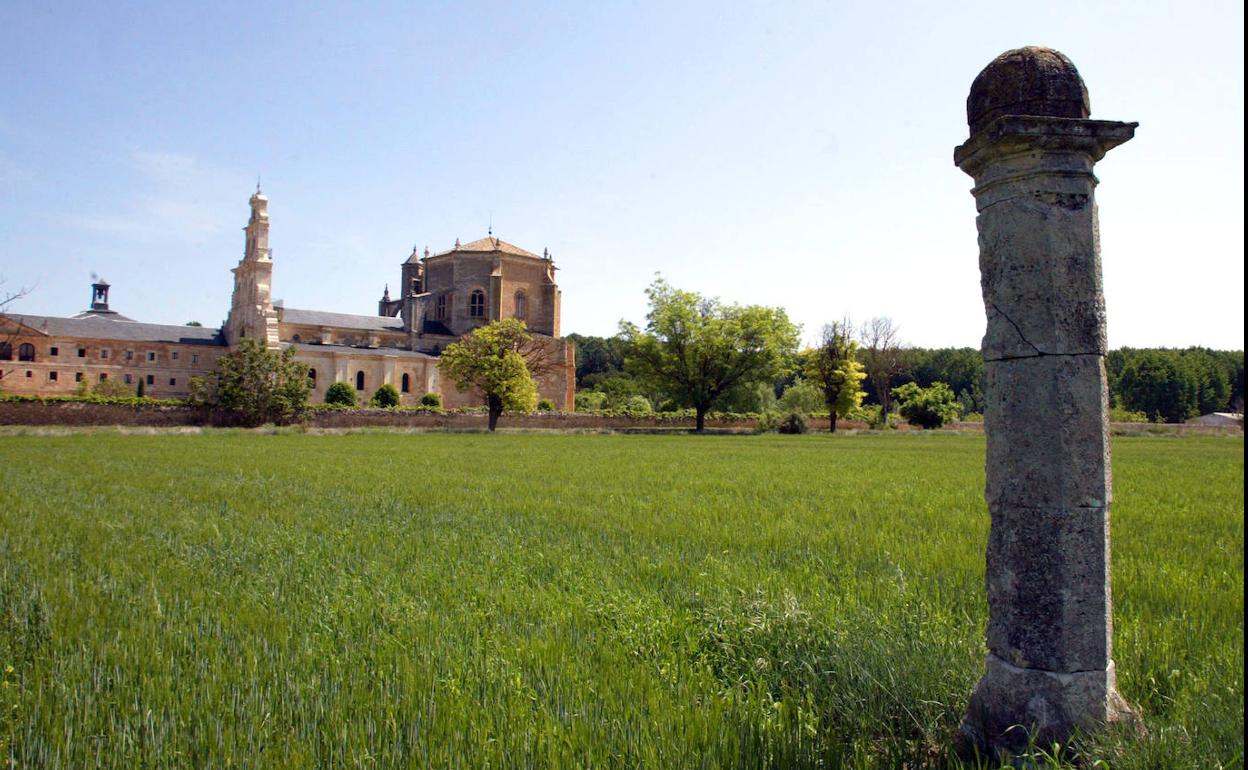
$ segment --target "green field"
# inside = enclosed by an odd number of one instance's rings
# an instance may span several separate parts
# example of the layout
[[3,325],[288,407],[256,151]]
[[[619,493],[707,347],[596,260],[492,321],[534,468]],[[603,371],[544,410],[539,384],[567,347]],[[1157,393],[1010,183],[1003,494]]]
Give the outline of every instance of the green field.
[[[0,435],[0,666],[0,754],[20,768],[163,767],[762,768],[940,766],[985,655],[983,438],[957,435],[687,436],[246,433],[131,435],[103,432],[60,436]],[[1115,440],[1114,579],[1115,652],[1122,690],[1144,713],[1149,737],[1101,736],[1082,748],[1116,768],[1243,767],[1243,437],[1127,437]]]

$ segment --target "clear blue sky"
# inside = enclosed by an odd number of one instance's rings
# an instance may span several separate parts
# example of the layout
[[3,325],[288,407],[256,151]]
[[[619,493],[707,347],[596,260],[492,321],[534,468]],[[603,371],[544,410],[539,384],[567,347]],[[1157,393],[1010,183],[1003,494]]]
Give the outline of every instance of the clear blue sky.
[[491,218],[498,236],[535,252],[549,246],[561,270],[564,330],[604,335],[645,314],[643,289],[659,271],[675,285],[734,301],[784,306],[811,338],[822,323],[843,316],[891,315],[913,345],[977,345],[984,328],[970,180],[952,165],[952,149],[966,137],[964,99],[975,74],[1000,51],[1028,44],[1051,45],[1073,58],[1090,88],[1093,118],[1140,121],[1136,140],[1115,150],[1097,168],[1111,345],[1244,347],[1244,60],[1242,3],[440,3],[321,5],[270,3],[63,3],[9,1],[0,6],[0,272],[7,288],[33,287],[16,311],[68,316],[87,305],[92,271],[113,283],[113,307],[143,321],[220,323],[226,312],[251,192],[259,173],[270,200],[276,295],[289,306],[368,314],[414,245],[440,250],[484,235]]

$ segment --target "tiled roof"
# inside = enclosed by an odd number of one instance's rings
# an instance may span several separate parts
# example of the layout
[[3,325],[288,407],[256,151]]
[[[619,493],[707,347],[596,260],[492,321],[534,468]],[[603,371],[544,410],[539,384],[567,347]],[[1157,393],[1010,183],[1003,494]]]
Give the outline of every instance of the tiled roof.
[[95,316],[80,318],[68,318],[13,314],[7,316],[26,326],[49,335],[108,340],[166,342],[195,345],[226,345],[221,329],[214,328],[155,324]]
[[540,256],[497,238],[491,237],[486,237],[440,253],[433,256],[441,256],[458,252],[497,252],[540,259]]
[[283,308],[278,311],[280,321],[285,323],[316,326],[325,326],[368,331],[404,331],[403,321],[401,317],[395,317],[360,315],[288,308]]
[[318,351],[340,353],[344,353],[357,356],[395,356],[403,358],[436,358],[430,354],[417,351],[389,347],[367,348],[328,344],[306,343],[297,343],[281,342],[282,349],[294,345],[300,351],[311,353]]

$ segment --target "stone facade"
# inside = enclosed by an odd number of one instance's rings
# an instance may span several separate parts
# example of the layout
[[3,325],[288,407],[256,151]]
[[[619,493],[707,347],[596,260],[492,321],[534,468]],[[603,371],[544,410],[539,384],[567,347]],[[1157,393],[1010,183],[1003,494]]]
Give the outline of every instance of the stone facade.
[[233,270],[234,288],[228,317],[221,329],[138,323],[109,309],[107,283],[94,283],[91,308],[71,318],[0,314],[0,388],[18,394],[73,394],[84,384],[113,378],[155,397],[180,398],[189,394],[189,378],[214,372],[218,359],[248,337],[261,340],[268,349],[296,348],[298,360],[308,365],[313,383],[312,402],[323,401],[325,391],[333,382],[347,382],[366,400],[384,383],[399,389],[402,405],[416,405],[425,393],[439,393],[447,407],[482,405],[479,393],[461,393],[439,375],[439,355],[446,346],[481,325],[503,318],[519,318],[550,350],[554,367],[536,377],[540,398],[550,399],[562,411],[574,406],[575,370],[573,346],[559,336],[561,295],[555,279],[556,266],[548,253],[539,256],[491,236],[435,254],[413,255],[401,265],[402,297],[392,300],[387,286],[375,316],[303,310],[273,305],[273,261],[269,247],[268,199],[259,190],[251,198],[243,258]]

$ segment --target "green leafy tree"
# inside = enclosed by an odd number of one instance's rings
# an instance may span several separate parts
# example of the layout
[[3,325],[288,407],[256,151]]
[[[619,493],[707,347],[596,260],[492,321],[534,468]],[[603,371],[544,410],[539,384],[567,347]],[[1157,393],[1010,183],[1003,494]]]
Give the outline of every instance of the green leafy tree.
[[545,355],[542,346],[529,335],[523,323],[514,319],[503,319],[478,328],[455,343],[449,344],[442,354],[440,368],[453,380],[460,391],[476,389],[484,395],[488,413],[488,430],[495,431],[500,416],[506,411],[530,413],[536,407],[537,391],[530,365],[541,366]]
[[1127,355],[1117,383],[1121,405],[1129,410],[1146,413],[1151,421],[1179,423],[1199,413],[1200,383],[1192,368],[1184,365],[1180,358],[1171,351],[1146,350]]
[[910,424],[919,426],[925,429],[934,429],[958,418],[959,409],[956,397],[951,388],[943,382],[936,382],[925,389],[916,383],[910,382],[893,389],[892,396],[900,403],[899,412]]
[[266,423],[287,424],[302,417],[306,409],[310,387],[306,365],[295,360],[296,350],[292,346],[280,352],[267,350],[257,339],[243,338],[236,350],[220,359],[214,388],[205,388],[202,380],[197,387],[200,397],[212,405],[230,412],[247,425],[257,425]]
[[820,346],[805,353],[805,372],[807,379],[819,389],[823,404],[829,411],[829,432],[836,432],[838,417],[845,416],[860,406],[865,394],[861,385],[866,376],[863,365],[856,360],[858,344],[853,338],[853,330],[850,322],[846,320],[825,325],[822,331]]
[[824,397],[818,385],[810,380],[799,377],[787,388],[776,402],[774,408],[784,412],[798,412],[809,415],[822,410],[824,406]]
[[357,397],[354,388],[349,384],[345,382],[335,382],[328,387],[325,394],[325,403],[327,404],[348,407],[355,407],[357,404]]
[[394,408],[400,406],[400,394],[393,384],[386,383],[379,387],[370,400],[370,406],[377,408]]
[[646,291],[650,304],[645,330],[631,323],[621,322],[621,335],[627,343],[626,368],[682,406],[694,408],[697,433],[705,432],[705,416],[735,390],[773,381],[788,358],[796,351],[799,331],[782,309],[757,306],[738,306],[673,288],[659,277]]

